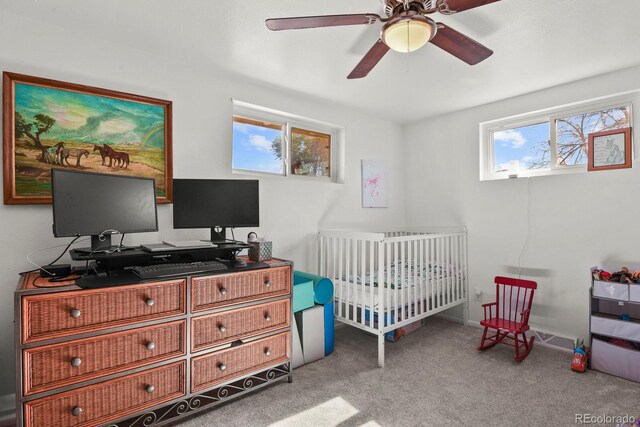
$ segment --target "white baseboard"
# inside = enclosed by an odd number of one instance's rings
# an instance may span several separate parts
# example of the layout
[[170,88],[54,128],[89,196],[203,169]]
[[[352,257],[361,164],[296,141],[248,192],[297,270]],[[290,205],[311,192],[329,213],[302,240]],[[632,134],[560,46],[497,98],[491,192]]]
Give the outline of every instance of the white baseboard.
[[15,421],[15,394],[10,394],[0,396],[0,426],[5,426],[13,425],[12,421]]
[[[536,336],[536,344],[562,351],[567,352],[573,353],[573,345],[575,342],[575,338],[570,338],[534,329],[532,329],[529,331]],[[479,321],[469,320],[468,325],[481,329],[482,327]],[[552,339],[556,339],[555,340],[560,342],[561,345],[558,345],[548,342]]]
[[478,328],[483,328],[480,324],[480,322],[478,321],[473,320],[469,319],[468,324],[470,326],[472,326]]

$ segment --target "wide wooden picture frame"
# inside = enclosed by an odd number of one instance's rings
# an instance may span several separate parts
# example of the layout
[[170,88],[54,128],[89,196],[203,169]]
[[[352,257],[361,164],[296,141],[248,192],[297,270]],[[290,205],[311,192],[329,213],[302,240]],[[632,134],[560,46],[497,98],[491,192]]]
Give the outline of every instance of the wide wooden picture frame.
[[588,171],[595,171],[616,169],[631,168],[632,162],[631,127],[617,129],[591,133],[588,136],[588,161],[587,165]]
[[172,199],[172,102],[133,94],[8,72],[3,72],[3,152],[4,204],[51,204],[51,168],[59,168],[151,178],[155,178],[157,203],[170,203]]

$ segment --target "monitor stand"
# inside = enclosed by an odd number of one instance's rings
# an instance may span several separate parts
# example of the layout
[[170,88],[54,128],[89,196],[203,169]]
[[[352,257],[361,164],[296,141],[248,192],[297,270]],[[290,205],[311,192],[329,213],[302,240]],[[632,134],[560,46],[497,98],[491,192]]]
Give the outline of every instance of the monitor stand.
[[113,249],[112,245],[111,234],[103,234],[99,235],[91,235],[91,248],[81,248],[75,249],[76,252],[81,253],[91,254],[96,253],[102,253],[107,252]]
[[[211,228],[211,239],[212,243],[216,244],[219,248],[223,249],[227,246],[237,246],[238,244],[242,245],[244,243],[233,240],[226,239],[226,227],[216,226],[218,227]],[[242,259],[236,257],[236,253],[239,249],[230,250],[225,258],[219,259],[225,264],[232,268],[243,268],[247,267],[247,263]]]
[[218,226],[211,228],[211,242],[222,247],[225,245],[234,245],[243,242],[238,242],[234,240],[228,240],[226,237],[226,227]]

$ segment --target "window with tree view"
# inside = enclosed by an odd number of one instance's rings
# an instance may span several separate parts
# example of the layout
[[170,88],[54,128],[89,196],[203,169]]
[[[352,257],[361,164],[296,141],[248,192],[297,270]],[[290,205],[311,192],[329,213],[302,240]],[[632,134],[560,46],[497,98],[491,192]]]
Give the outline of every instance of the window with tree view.
[[322,125],[307,119],[301,119],[296,117],[276,114],[270,111],[264,112],[256,108],[256,112],[245,107],[237,109],[233,117],[233,145],[232,168],[237,171],[257,172],[293,176],[323,177],[334,180],[332,162],[334,137],[337,130],[332,127]]
[[330,157],[331,135],[302,129],[296,128],[292,128],[291,133],[291,173],[295,175],[320,176],[330,176]]
[[483,169],[481,179],[493,179],[515,175],[522,176],[542,175],[566,171],[570,169],[583,170],[587,163],[587,154],[589,134],[602,131],[613,130],[629,127],[631,123],[631,102],[603,107],[574,106],[573,108],[556,109],[545,115],[540,113],[521,116],[521,119],[508,119],[482,124],[482,129],[487,135],[481,148],[483,155]]
[[630,126],[630,112],[628,106],[623,106],[599,111],[586,113],[559,118],[555,122],[556,126],[557,156],[556,164],[560,166],[587,165],[587,156],[588,134],[597,132],[624,128]]

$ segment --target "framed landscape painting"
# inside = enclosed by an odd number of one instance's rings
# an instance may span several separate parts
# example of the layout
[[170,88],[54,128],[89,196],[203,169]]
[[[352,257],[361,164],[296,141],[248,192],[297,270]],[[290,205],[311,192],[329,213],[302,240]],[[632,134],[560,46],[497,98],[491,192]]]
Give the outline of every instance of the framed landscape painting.
[[151,178],[155,178],[158,203],[169,203],[172,199],[172,102],[109,90],[12,73],[3,72],[3,110],[4,148],[3,152],[4,204],[51,204],[51,168],[59,168]]

